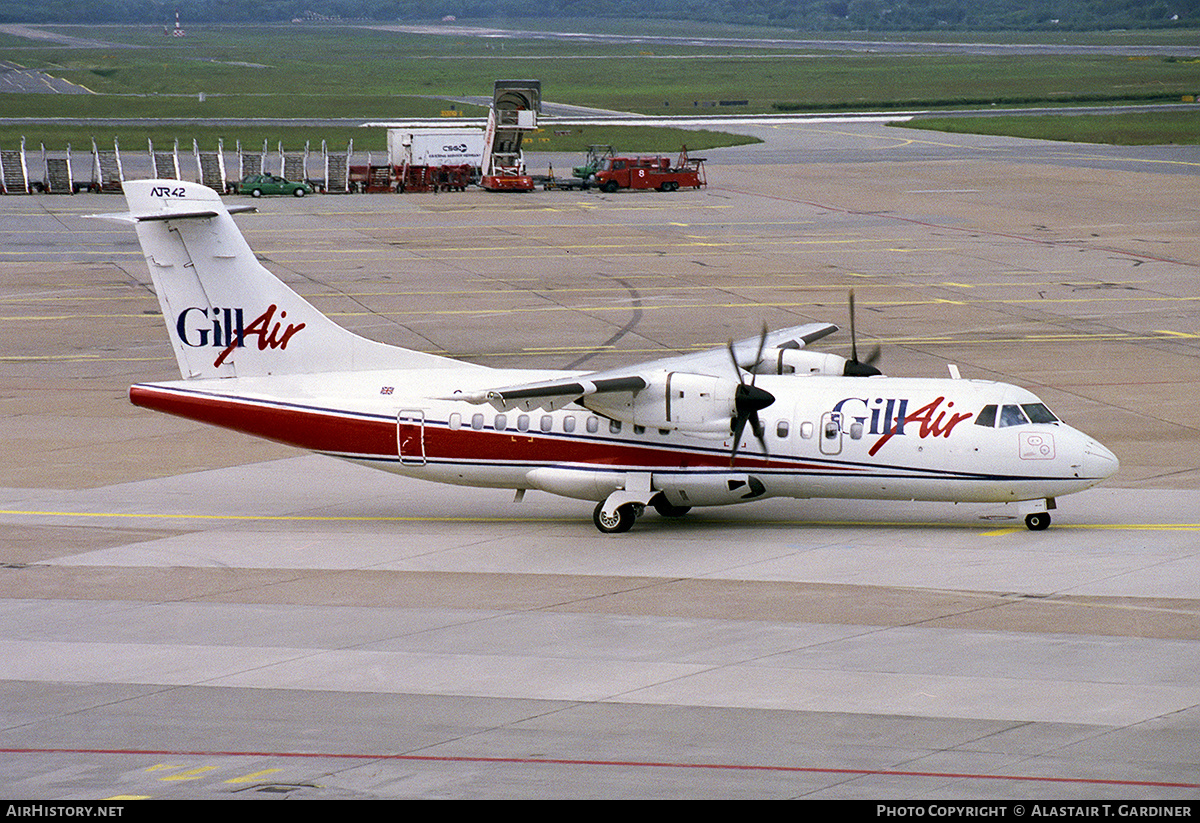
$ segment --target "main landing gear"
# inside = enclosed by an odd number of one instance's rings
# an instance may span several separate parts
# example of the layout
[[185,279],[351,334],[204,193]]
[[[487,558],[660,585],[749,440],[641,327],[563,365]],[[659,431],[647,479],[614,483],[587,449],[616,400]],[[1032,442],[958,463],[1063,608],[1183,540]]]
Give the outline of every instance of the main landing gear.
[[[597,504],[593,513],[593,521],[599,531],[606,534],[615,534],[629,531],[637,518],[644,513],[645,505],[637,502],[628,502],[620,505],[610,513],[605,513],[606,500]],[[691,510],[691,506],[677,506],[668,501],[663,493],[658,493],[648,502],[660,515],[667,518],[676,518],[683,517]]]
[[593,513],[593,520],[596,527],[600,532],[607,534],[615,534],[629,531],[637,518],[644,511],[644,506],[636,503],[627,503],[620,506],[613,513],[609,514],[604,513],[605,501],[601,501],[596,506]]

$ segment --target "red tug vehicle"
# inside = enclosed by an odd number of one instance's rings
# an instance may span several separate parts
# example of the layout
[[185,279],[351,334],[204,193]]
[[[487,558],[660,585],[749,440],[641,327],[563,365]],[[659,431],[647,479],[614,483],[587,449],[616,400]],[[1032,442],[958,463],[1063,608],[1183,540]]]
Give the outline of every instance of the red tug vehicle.
[[619,188],[652,189],[665,192],[677,190],[682,187],[700,188],[706,185],[704,166],[705,158],[690,158],[684,146],[676,162],[672,167],[669,157],[610,157],[596,174],[595,185],[606,192],[616,192]]

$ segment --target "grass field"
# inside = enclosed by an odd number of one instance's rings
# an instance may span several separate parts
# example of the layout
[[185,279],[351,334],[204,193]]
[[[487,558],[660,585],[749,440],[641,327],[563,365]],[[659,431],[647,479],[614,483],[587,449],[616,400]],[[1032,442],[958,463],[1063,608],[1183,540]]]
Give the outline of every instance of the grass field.
[[[265,141],[272,152],[282,143],[285,150],[298,151],[308,145],[313,152],[319,152],[324,140],[331,151],[343,151],[352,139],[355,152],[386,152],[386,131],[380,128],[262,127],[163,126],[151,129],[127,126],[79,129],[60,125],[21,129],[6,138],[0,136],[0,148],[13,149],[19,145],[22,134],[35,135],[26,137],[27,152],[37,151],[43,143],[50,152],[65,150],[69,144],[73,151],[89,152],[93,137],[101,149],[110,149],[117,138],[123,153],[147,151],[149,139],[159,151],[169,149],[177,138],[181,154],[193,152],[193,140],[201,150],[214,150],[223,139],[226,150],[233,151],[238,140],[247,149],[257,151]],[[693,153],[715,147],[760,142],[757,138],[711,131],[645,127],[588,126],[557,130],[542,129],[525,136],[524,149],[530,152],[585,152],[589,144],[613,145],[628,153],[677,154],[684,145]]]
[[[59,28],[65,35],[93,37],[116,45],[77,49],[6,38],[0,41],[0,58],[68,80],[96,93],[76,95],[0,94],[0,117],[39,117],[43,124],[0,124],[0,145],[9,147],[22,136],[52,148],[110,138],[113,130],[53,123],[55,118],[360,118],[364,120],[438,116],[455,98],[489,97],[495,79],[525,77],[541,79],[545,99],[611,110],[658,114],[769,112],[782,108],[929,106],[932,101],[999,101],[1016,95],[1059,103],[1082,99],[1174,100],[1200,90],[1200,62],[1149,53],[1138,57],[1081,55],[993,56],[962,54],[889,54],[755,44],[739,46],[652,45],[428,35],[339,27],[289,26],[191,27],[187,38],[165,38],[157,27]],[[178,138],[190,148],[191,140],[298,143],[383,141],[354,129],[185,127],[162,130],[116,129],[124,145],[144,145],[147,135],[160,142]],[[593,135],[571,135],[578,143],[543,133],[531,147],[570,150],[590,142],[611,142]],[[1128,46],[1131,36],[1186,45],[1177,32],[1104,35],[1109,41]],[[757,37],[780,32],[696,25],[694,33]],[[620,146],[635,138],[641,150],[656,151],[670,147],[649,145],[650,136],[624,134],[615,138]],[[734,138],[709,135],[699,138],[695,148],[706,148]],[[688,34],[678,23],[650,25],[660,33]],[[482,115],[482,109],[462,102],[453,105],[468,115]],[[661,141],[678,147],[677,135]]]
[[933,130],[944,132],[1001,135],[1036,139],[1121,145],[1200,144],[1200,104],[1196,104],[1196,111],[1132,113],[1103,115],[983,117],[923,118],[893,125],[909,128]]

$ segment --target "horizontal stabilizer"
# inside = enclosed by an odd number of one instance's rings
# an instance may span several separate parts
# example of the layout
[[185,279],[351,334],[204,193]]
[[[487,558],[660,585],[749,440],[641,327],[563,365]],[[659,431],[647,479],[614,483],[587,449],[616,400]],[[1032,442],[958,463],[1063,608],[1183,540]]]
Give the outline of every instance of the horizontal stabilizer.
[[[123,222],[135,224],[139,222],[176,220],[206,218],[215,218],[222,213],[212,209],[175,209],[143,214],[134,214],[130,212],[125,212],[85,215],[86,218],[110,220],[116,222]],[[257,207],[248,205],[242,206],[226,206],[225,211],[230,214],[257,212]]]

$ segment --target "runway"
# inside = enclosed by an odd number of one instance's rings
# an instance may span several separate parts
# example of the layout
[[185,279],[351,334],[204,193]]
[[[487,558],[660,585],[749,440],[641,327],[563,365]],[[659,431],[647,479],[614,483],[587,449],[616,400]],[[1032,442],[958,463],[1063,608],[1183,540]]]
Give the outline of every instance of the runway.
[[[966,376],[1024,384],[1120,456],[1122,472],[1099,489],[1062,499],[1048,532],[1029,533],[1005,506],[778,500],[695,513],[681,522],[647,516],[620,538],[596,533],[588,504],[544,495],[426,485],[141,411],[125,401],[128,384],[178,375],[133,231],[81,217],[124,207],[119,197],[4,197],[0,306],[6,444],[0,464],[0,795],[27,798],[407,797],[1022,798],[1200,799],[1200,549],[1198,240],[1195,154],[932,135],[860,123],[796,125],[765,130],[766,145],[709,152],[709,188],[690,194],[567,192],[280,198],[237,220],[265,264],[341,323],[379,340],[496,365],[600,367],[709,346],[808,319],[843,323],[847,288],[857,289],[861,338],[882,344],[887,374],[941,375],[955,362]],[[822,341],[845,354],[848,337]]]

